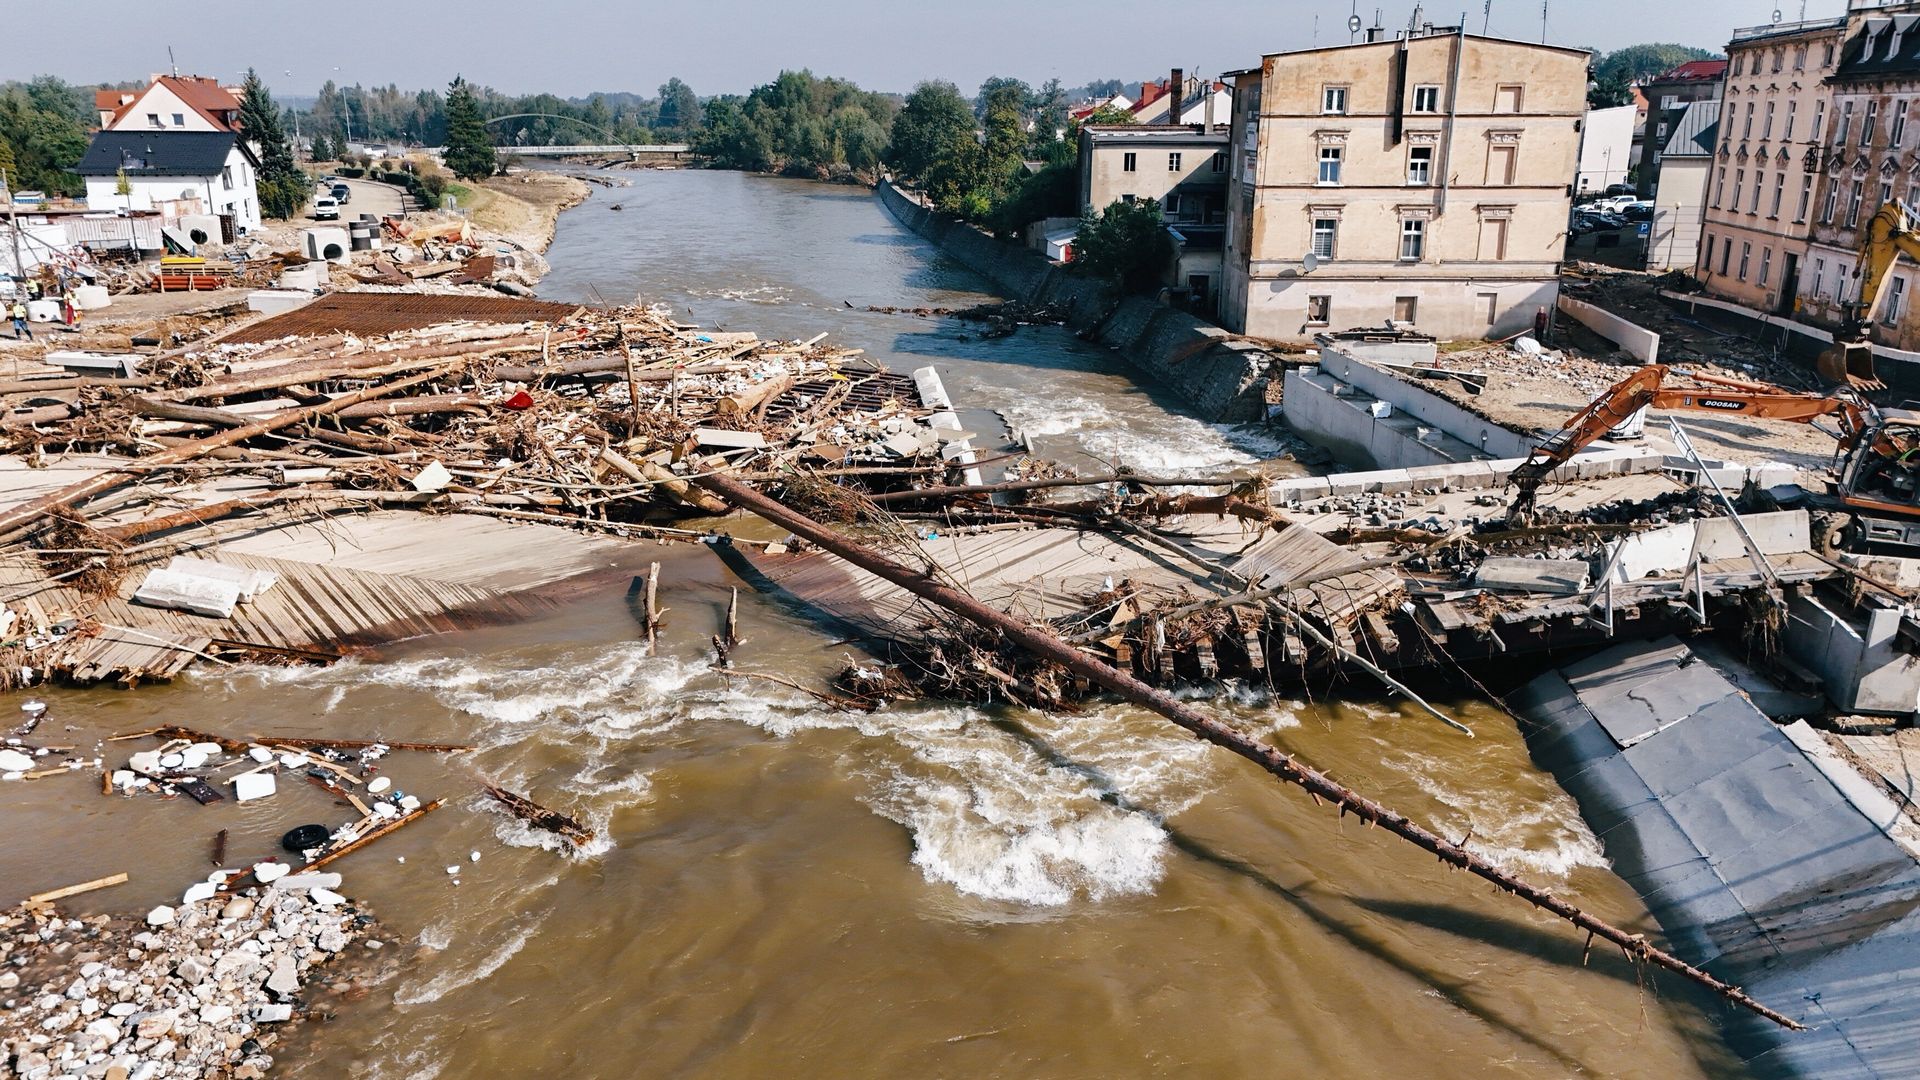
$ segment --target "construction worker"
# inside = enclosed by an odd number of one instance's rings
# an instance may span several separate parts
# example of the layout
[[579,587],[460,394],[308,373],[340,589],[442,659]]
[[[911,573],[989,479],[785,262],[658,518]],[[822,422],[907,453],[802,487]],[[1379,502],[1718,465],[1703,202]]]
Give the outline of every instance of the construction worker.
[[16,299],[10,310],[15,340],[21,340],[23,333],[27,340],[33,340],[33,335],[28,323],[28,313],[26,303],[22,300]]

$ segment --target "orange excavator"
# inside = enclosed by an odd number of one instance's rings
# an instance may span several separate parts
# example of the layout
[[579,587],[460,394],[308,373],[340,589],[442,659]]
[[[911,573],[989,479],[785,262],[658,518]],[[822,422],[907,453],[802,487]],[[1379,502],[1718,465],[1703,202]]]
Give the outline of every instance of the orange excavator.
[[1885,389],[1877,376],[1871,352],[1870,328],[1882,301],[1882,289],[1888,273],[1902,255],[1920,263],[1920,232],[1916,232],[1916,213],[1904,203],[1896,200],[1883,204],[1860,231],[1857,300],[1846,307],[1847,319],[1831,346],[1820,354],[1815,367],[1825,381],[1864,391]]
[[1507,520],[1518,527],[1533,519],[1538,489],[1554,470],[1646,408],[1708,412],[1808,423],[1831,416],[1838,424],[1838,468],[1827,492],[1809,495],[1807,505],[1821,520],[1820,541],[1830,547],[1858,549],[1870,545],[1920,549],[1920,412],[1875,408],[1849,384],[1828,395],[1794,392],[1776,386],[1693,373],[1676,373],[1664,364],[1640,367],[1574,415],[1561,430],[1536,446],[1508,478],[1518,491]]

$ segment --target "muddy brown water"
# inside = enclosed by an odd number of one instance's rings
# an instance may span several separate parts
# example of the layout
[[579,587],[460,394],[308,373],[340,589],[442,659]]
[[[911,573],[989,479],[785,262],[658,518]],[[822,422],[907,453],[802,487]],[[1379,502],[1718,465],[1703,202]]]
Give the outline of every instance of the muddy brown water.
[[[1657,1077],[1740,1075],[1697,999],[1667,978],[1645,988],[1615,954],[1583,960],[1581,935],[1390,837],[1349,822],[1148,714],[1113,705],[1066,717],[925,703],[847,717],[781,688],[723,679],[707,666],[707,644],[734,578],[703,548],[641,546],[539,621],[407,642],[330,670],[203,669],[167,688],[54,692],[40,738],[91,747],[106,734],[172,721],[228,733],[318,734],[477,743],[470,756],[392,755],[382,763],[402,790],[449,799],[449,807],[339,863],[349,892],[371,904],[400,945],[391,973],[329,1022],[298,1028],[277,1072],[288,1077],[990,1076]],[[1131,444],[1199,468],[1258,454],[1258,437],[1171,417],[1106,354],[1049,329],[981,343],[951,324],[853,312],[840,304],[951,305],[982,299],[979,281],[901,232],[864,192],[720,173],[642,173],[563,218],[545,296],[623,300],[642,290],[708,324],[804,338],[824,329],[891,364],[940,363],[955,394],[986,410],[1028,407],[1094,451]],[[1458,706],[1481,735],[1472,741],[1370,695],[1315,701],[1230,687],[1201,697],[1245,725],[1395,806],[1616,921],[1651,929],[1566,796],[1532,764],[1510,720],[1484,704]],[[276,798],[246,805],[107,798],[86,776],[0,786],[0,879],[17,895],[127,869],[131,883],[74,901],[74,911],[131,910],[170,900],[207,871],[213,834],[228,828],[231,857],[268,854],[285,828],[351,813],[288,777]],[[814,679],[851,651],[797,612],[751,599],[743,605],[741,667]],[[481,777],[580,813],[603,838],[578,855],[488,808],[472,791]],[[638,645],[625,591],[632,572],[664,557],[669,626],[657,657]]]

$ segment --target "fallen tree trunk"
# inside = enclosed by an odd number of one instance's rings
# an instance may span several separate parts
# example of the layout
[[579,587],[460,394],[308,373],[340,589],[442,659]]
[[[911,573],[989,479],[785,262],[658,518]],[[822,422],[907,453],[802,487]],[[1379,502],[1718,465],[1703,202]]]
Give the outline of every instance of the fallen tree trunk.
[[1246,758],[1277,778],[1304,788],[1314,799],[1332,801],[1342,815],[1351,813],[1408,841],[1451,865],[1463,869],[1621,948],[1633,960],[1651,963],[1680,975],[1785,1028],[1803,1031],[1803,1025],[1765,1006],[1741,990],[1623,930],[1514,875],[1294,759],[1291,755],[1243,734],[1207,714],[1063,642],[1052,633],[993,610],[972,597],[871,550],[723,475],[698,476],[694,482],[737,506],[785,528],[841,558],[983,628],[998,633],[1036,655],[1088,679],[1125,700],[1158,713],[1203,740]]

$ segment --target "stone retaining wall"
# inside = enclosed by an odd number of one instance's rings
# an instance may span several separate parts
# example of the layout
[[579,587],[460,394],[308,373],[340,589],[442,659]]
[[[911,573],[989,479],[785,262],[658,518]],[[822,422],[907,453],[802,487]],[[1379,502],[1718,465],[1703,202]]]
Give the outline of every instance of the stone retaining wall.
[[877,189],[883,204],[903,226],[924,238],[994,284],[998,290],[1026,304],[1053,306],[1065,312],[1069,326],[1117,349],[1129,362],[1179,394],[1203,420],[1232,422],[1263,418],[1265,374],[1273,360],[1265,351],[1191,315],[1139,296],[1120,296],[1107,284],[1069,272],[1033,250],[995,240],[977,229],[920,205],[890,182],[882,182]]

